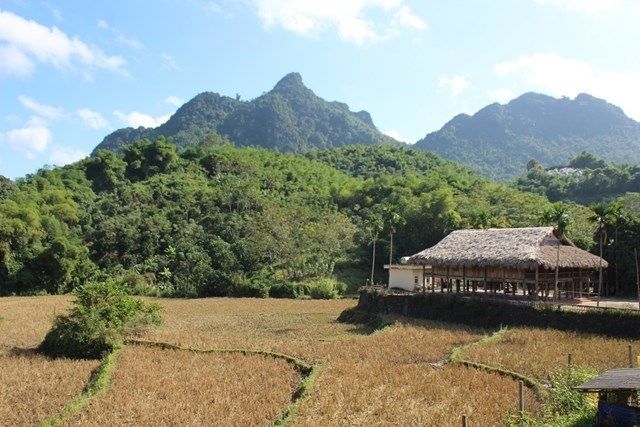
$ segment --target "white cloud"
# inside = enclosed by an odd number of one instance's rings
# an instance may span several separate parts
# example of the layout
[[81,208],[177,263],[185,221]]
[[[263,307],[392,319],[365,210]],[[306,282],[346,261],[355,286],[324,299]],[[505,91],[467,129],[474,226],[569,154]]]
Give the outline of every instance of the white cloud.
[[48,128],[41,126],[34,126],[30,127],[15,129],[9,131],[5,133],[0,133],[0,144],[6,144],[13,150],[25,153],[26,156],[31,159],[34,157],[34,153],[43,153],[51,142],[52,136]]
[[180,68],[175,59],[172,55],[165,53],[161,53],[161,57],[163,61],[163,68],[171,70],[179,70]]
[[37,63],[41,63],[51,65],[59,69],[72,70],[79,67],[85,76],[89,77],[92,70],[96,68],[105,69],[128,75],[124,68],[125,60],[118,56],[109,56],[96,47],[87,45],[76,37],[71,38],[55,26],[50,28],[42,25],[32,20],[27,20],[10,12],[0,10],[0,72],[5,75],[26,76],[33,72]]
[[128,114],[116,110],[112,113],[117,117],[124,123],[128,126],[136,128],[141,126],[149,128],[158,127],[169,119],[170,115],[165,115],[155,118],[150,115],[144,113],[136,112],[132,112]]
[[438,87],[443,88],[447,88],[451,91],[451,95],[455,97],[461,94],[465,90],[469,87],[469,84],[463,76],[455,75],[449,78],[445,77],[441,77],[438,82]]
[[413,14],[409,7],[405,5],[403,6],[396,12],[395,17],[400,26],[410,28],[422,30],[427,28],[426,22],[417,16]]
[[582,12],[591,14],[615,9],[621,5],[621,0],[534,0],[538,3],[544,5],[551,5],[569,11]]
[[390,130],[383,130],[382,133],[395,139],[398,141],[404,142],[409,144],[413,144],[416,143],[408,138],[407,138],[402,135],[397,131],[393,129],[388,129]]
[[212,1],[211,1],[206,4],[205,4],[203,8],[205,12],[212,14],[221,14],[222,10],[220,6],[216,3]]
[[87,108],[83,108],[76,112],[79,117],[90,127],[97,130],[107,128],[109,125],[106,119],[99,113],[91,110]]
[[110,32],[114,35],[116,41],[120,43],[135,49],[141,49],[145,46],[139,40],[132,38],[128,37],[122,32],[116,28],[111,27],[106,21],[100,20],[97,25],[100,28],[106,30]]
[[640,121],[640,73],[628,71],[617,72],[596,70],[589,64],[580,60],[563,58],[553,54],[520,55],[516,60],[496,65],[494,70],[502,77],[513,77],[524,82],[527,86],[554,96],[566,96],[573,97],[580,93],[587,93],[606,100],[623,108],[626,114],[635,119]]
[[[412,13],[408,6],[403,5],[403,0],[327,0],[319,1],[297,0],[253,0],[258,10],[258,15],[266,28],[280,26],[287,30],[306,36],[312,36],[331,28],[336,28],[341,39],[361,45],[366,42],[374,42],[388,37],[397,31],[398,26],[415,29],[426,29],[426,23],[420,18]],[[366,10],[375,8],[380,9],[388,16],[387,22],[382,24],[376,24],[372,18],[367,17]]]
[[164,99],[165,102],[176,107],[179,107],[183,105],[184,104],[184,100],[175,96],[170,96]]
[[515,98],[513,91],[509,89],[505,88],[499,88],[499,89],[488,91],[487,94],[491,100],[497,102],[502,103],[506,103],[510,101]]
[[29,75],[35,70],[35,65],[22,50],[14,46],[0,44],[0,74],[9,75],[15,75],[22,76]]
[[46,105],[42,104],[31,98],[26,96],[20,95],[18,98],[21,104],[26,108],[47,119],[56,119],[60,117],[64,114],[64,110],[60,108]]
[[71,148],[65,147],[54,147],[49,156],[48,161],[55,165],[59,166],[63,166],[77,161],[87,157],[86,153]]

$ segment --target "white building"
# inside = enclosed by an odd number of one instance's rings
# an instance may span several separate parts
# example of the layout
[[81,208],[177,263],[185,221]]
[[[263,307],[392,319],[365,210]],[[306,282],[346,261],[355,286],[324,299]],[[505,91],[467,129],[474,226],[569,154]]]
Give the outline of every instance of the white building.
[[[427,266],[424,269],[422,265],[390,264],[383,267],[389,271],[388,289],[395,288],[410,291],[422,291],[424,284],[429,285],[430,283],[430,279],[431,267]],[[425,274],[426,276],[426,283],[425,280]]]

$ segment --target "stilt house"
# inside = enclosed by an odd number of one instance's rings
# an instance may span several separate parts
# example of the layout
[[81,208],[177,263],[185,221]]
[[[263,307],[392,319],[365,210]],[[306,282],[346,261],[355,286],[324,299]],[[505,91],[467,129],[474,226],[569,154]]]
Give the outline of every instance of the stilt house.
[[554,289],[557,266],[558,290],[572,296],[585,296],[597,290],[594,286],[593,274],[594,270],[607,267],[607,262],[599,257],[576,247],[568,238],[558,239],[552,227],[531,228],[489,229],[484,230],[474,229],[454,231],[437,244],[410,257],[408,264],[431,265],[431,283],[440,284],[440,291],[477,292],[500,292],[506,294],[517,295],[518,290],[533,299],[548,298],[550,290]]

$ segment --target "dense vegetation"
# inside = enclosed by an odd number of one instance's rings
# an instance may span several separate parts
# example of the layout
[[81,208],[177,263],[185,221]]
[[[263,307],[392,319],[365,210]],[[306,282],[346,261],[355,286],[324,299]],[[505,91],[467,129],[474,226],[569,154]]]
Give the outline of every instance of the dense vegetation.
[[210,92],[200,94],[182,106],[167,122],[156,128],[127,128],[118,130],[107,136],[94,150],[94,155],[100,148],[120,152],[124,147],[142,139],[154,140],[161,135],[171,138],[178,148],[192,147],[212,132],[229,136],[238,146],[260,146],[277,149],[284,152],[301,152],[313,148],[326,148],[354,144],[400,144],[377,130],[367,111],[351,112],[346,104],[338,102],[326,102],[303,84],[302,77],[297,73],[290,73],[278,82],[272,90],[251,101],[241,101],[239,94],[235,99]]
[[566,98],[557,99],[547,96],[528,92],[505,105],[491,104],[471,116],[462,113],[443,126],[439,131],[431,133],[415,144],[419,148],[435,151],[446,158],[458,161],[471,167],[483,175],[499,181],[510,181],[523,172],[528,161],[534,159],[546,167],[567,162],[569,158],[584,150],[594,153],[610,161],[640,164],[640,124],[626,116],[620,108],[586,94],[580,94],[573,100]]
[[527,166],[528,172],[515,181],[515,187],[523,191],[538,193],[561,205],[572,204],[589,205],[591,213],[585,219],[592,223],[597,224],[598,228],[590,245],[593,252],[598,253],[601,239],[603,257],[611,263],[610,267],[606,272],[605,292],[621,288],[631,290],[636,289],[632,286],[636,281],[636,252],[640,235],[640,166],[612,163],[587,152],[583,152],[571,158],[566,166],[556,166],[546,169],[535,161],[530,161]]
[[571,201],[586,205],[606,201],[610,202],[629,193],[640,193],[640,166],[609,162],[593,154],[587,152],[583,152],[572,157],[566,165],[545,168],[533,159],[527,165],[527,172],[516,179],[516,187],[520,190],[544,194],[552,201]]
[[73,307],[67,315],[60,315],[55,318],[53,326],[39,345],[38,350],[47,356],[83,359],[96,359],[101,358],[123,345],[123,335],[132,328],[147,325],[157,325],[161,323],[160,311],[162,307],[156,303],[146,303],[141,300],[129,297],[125,289],[120,285],[112,281],[107,281],[102,283],[92,283],[79,287],[74,290],[75,299]]
[[[213,134],[196,146],[178,153],[168,139],[144,140],[125,148],[121,156],[108,151],[65,167],[39,171],[13,183],[6,181],[0,202],[0,293],[66,292],[93,279],[116,278],[133,292],[152,295],[201,296],[207,295],[332,297],[346,290],[344,282],[353,288],[364,283],[371,270],[372,244],[376,244],[375,280],[383,277],[382,264],[431,246],[456,227],[528,226],[541,224],[542,215],[551,205],[543,196],[521,192],[500,184],[490,183],[464,167],[427,153],[394,146],[356,146],[309,153],[303,157],[259,148],[237,148]],[[579,241],[591,242],[595,226],[574,227],[575,234],[584,236]],[[574,208],[584,216],[587,208]]]

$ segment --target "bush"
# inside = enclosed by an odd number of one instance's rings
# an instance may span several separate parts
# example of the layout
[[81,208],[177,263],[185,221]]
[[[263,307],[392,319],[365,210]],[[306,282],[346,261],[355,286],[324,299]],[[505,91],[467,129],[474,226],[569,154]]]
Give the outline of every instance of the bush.
[[128,272],[118,278],[127,291],[131,295],[136,295],[157,297],[161,295],[162,289],[159,287],[152,284],[155,280],[155,275],[149,274],[144,275],[133,272]]
[[549,374],[551,386],[551,401],[554,412],[559,414],[576,413],[583,413],[593,408],[587,394],[579,391],[573,388],[584,383],[597,375],[597,371],[592,368],[584,366],[566,368]]
[[61,315],[56,317],[52,328],[38,347],[39,352],[52,357],[85,358],[91,359],[100,358],[122,345],[123,335],[129,330],[138,326],[161,323],[160,311],[162,307],[158,304],[147,304],[140,300],[132,299],[127,293],[124,287],[114,281],[88,284],[75,289],[74,294],[76,298],[68,315]]
[[229,296],[236,297],[268,298],[269,294],[269,288],[260,281],[258,280],[251,280],[241,275],[237,275],[233,278],[233,282],[229,291]]
[[282,282],[272,285],[269,289],[269,296],[273,298],[301,298],[309,295],[310,291],[310,286],[304,283]]
[[338,298],[346,291],[347,287],[344,283],[336,281],[335,279],[330,279],[321,279],[308,283],[309,289],[309,295],[314,299],[333,299]]

